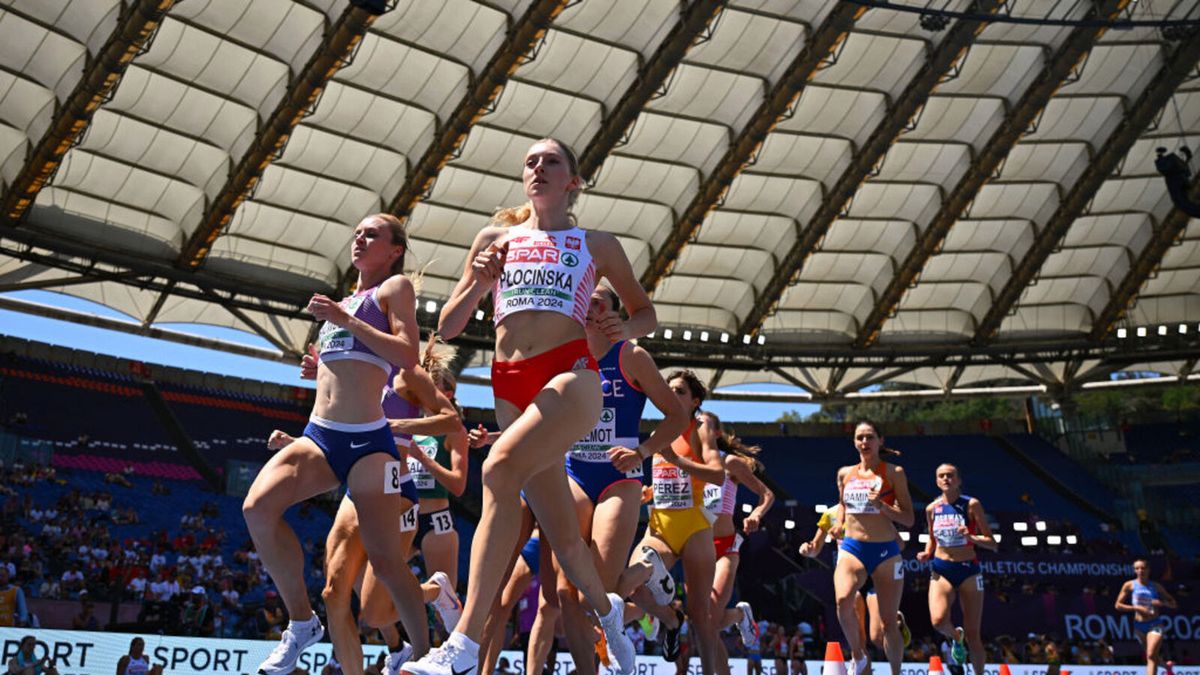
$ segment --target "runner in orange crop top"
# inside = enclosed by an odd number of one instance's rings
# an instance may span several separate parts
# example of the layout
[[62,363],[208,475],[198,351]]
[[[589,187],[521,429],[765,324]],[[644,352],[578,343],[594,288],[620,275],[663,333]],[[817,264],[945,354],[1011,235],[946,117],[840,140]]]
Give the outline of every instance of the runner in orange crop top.
[[884,647],[893,675],[899,675],[904,646],[897,617],[903,588],[903,564],[897,539],[896,523],[910,528],[915,519],[906,476],[901,467],[882,461],[883,437],[877,424],[863,420],[855,426],[854,443],[860,462],[839,470],[837,478],[841,504],[844,508],[844,537],[840,544],[834,578],[838,617],[851,648],[855,669],[853,675],[861,675],[870,670],[870,660],[858,631],[858,617],[855,610],[857,593],[870,577],[878,598],[879,619],[882,623]]
[[677,559],[683,561],[687,592],[687,615],[705,674],[724,671],[717,662],[717,625],[709,597],[714,581],[716,556],[710,517],[702,504],[705,484],[723,485],[725,475],[714,427],[698,414],[700,405],[708,391],[692,371],[680,370],[667,375],[667,384],[692,416],[687,430],[666,449],[655,454],[652,465],[652,497],[649,521],[645,536],[633,554],[630,566],[622,577],[620,589],[638,605],[661,620],[668,635],[664,635],[665,646],[675,638],[681,619],[667,605],[675,588],[668,572]]

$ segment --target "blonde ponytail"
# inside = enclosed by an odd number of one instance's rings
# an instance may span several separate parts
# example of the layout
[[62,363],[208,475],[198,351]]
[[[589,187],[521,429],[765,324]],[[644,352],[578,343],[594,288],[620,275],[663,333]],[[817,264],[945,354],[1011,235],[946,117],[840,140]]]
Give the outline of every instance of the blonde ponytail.
[[498,208],[492,216],[491,223],[493,224],[506,227],[518,225],[528,220],[532,215],[533,210],[531,201],[516,207]]

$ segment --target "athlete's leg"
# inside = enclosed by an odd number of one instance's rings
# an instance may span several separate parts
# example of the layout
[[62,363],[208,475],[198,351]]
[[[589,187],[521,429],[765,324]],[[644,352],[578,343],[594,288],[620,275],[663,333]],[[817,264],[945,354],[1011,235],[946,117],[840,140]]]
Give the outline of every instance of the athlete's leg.
[[457,630],[473,640],[481,638],[492,601],[502,586],[503,568],[495,561],[515,548],[519,538],[520,522],[511,516],[520,509],[520,492],[524,486],[531,506],[543,527],[543,536],[547,537],[575,582],[599,611],[610,609],[589,554],[579,538],[578,525],[573,513],[563,511],[570,502],[563,470],[563,458],[568,448],[594,426],[600,413],[599,375],[592,371],[573,371],[555,377],[518,418],[512,405],[499,399],[496,404],[497,418],[511,420],[489,454],[483,468],[483,501],[482,516],[473,541],[467,599]]
[[[420,585],[407,564],[416,526],[415,503],[397,493],[384,492],[384,479],[387,463],[393,460],[389,455],[378,453],[361,458],[351,469],[348,482],[359,518],[359,533],[370,564],[363,581],[363,618],[373,627],[394,622],[397,614],[407,633],[416,658],[429,651],[429,629]],[[390,598],[392,607],[376,613],[375,607],[386,607]],[[384,589],[375,590],[376,581],[382,582]]]
[[[854,594],[854,610],[856,615],[858,627],[857,633],[861,642],[864,646],[868,644],[868,632],[866,627],[866,623],[869,617],[869,606],[867,597],[874,594],[866,594],[859,591]],[[872,601],[876,606],[877,612],[877,601]]]
[[[557,577],[557,597],[565,635],[578,675],[594,675],[595,671],[593,654],[595,642],[595,632],[594,625],[587,615],[585,607],[578,591],[562,572],[556,550],[553,556],[554,573]],[[591,501],[581,486],[568,477],[567,486],[570,491],[581,534],[584,541],[590,541],[594,509]]]
[[1145,644],[1146,646],[1146,669],[1147,675],[1156,675],[1161,662],[1160,650],[1163,640],[1162,632],[1152,631],[1146,634]]
[[[457,578],[459,543],[458,530],[451,530],[443,534],[427,533],[421,543],[421,552],[425,562],[426,571],[431,575],[435,572],[443,572],[449,579],[451,588],[457,588]],[[438,597],[441,588],[435,583],[426,581],[422,586],[426,604],[432,602]],[[452,630],[453,626],[446,629]]]
[[338,480],[321,451],[311,439],[301,436],[269,459],[255,479],[243,503],[243,515],[257,552],[276,587],[292,621],[307,621],[313,614],[304,581],[304,555],[299,541],[291,527],[283,519],[284,511],[295,504],[330,490],[338,485]]
[[735,607],[731,608],[727,607],[732,596],[736,573],[740,559],[740,555],[725,555],[716,560],[714,575],[714,586],[711,594],[713,615],[717,621],[717,630],[722,631],[740,620],[742,616],[742,611]]
[[[503,644],[507,622],[511,614],[511,607],[507,613],[501,611],[503,595],[498,593],[493,601],[485,627],[479,655],[479,673],[493,673]],[[512,579],[518,562],[528,569],[520,555],[521,549],[532,534],[534,527],[532,514],[526,506],[522,503],[521,514],[521,526],[518,546],[511,552],[510,558],[505,570],[504,583],[505,587],[513,583]]]
[[538,612],[531,630],[527,652],[525,674],[530,675],[541,675],[555,639],[555,628],[561,613],[559,605],[550,550],[548,546],[541,551],[540,573],[541,590],[539,597]]
[[951,582],[942,575],[934,573],[930,578],[928,595],[929,599],[930,620],[933,628],[947,639],[955,639],[955,631],[951,616],[951,610],[956,594]]
[[670,570],[677,561],[677,557],[666,542],[659,538],[648,529],[644,537],[635,547],[631,555],[629,564],[618,581],[617,594],[628,599],[647,613],[659,619],[665,628],[676,629],[679,624],[674,608],[669,605],[658,605],[653,595],[645,586],[651,575],[652,567],[643,561],[641,551],[642,547],[647,546],[655,550],[659,555],[665,567]]
[[899,628],[897,613],[899,609],[903,588],[903,564],[900,556],[894,556],[880,563],[873,572],[872,578],[878,599],[878,621],[882,623],[884,650],[891,666],[892,675],[900,675],[903,655],[903,641]]
[[859,559],[851,554],[843,551],[838,554],[837,564],[834,571],[834,587],[838,619],[850,648],[852,658],[859,662],[867,659],[866,642],[860,630],[859,616],[856,610],[856,598],[866,579],[866,571]]
[[873,592],[864,594],[860,594],[865,596],[864,603],[867,611],[864,617],[864,624],[869,621],[869,635],[870,643],[874,645],[883,653],[885,649],[884,642],[884,625],[881,619],[881,614],[879,604],[878,594]]
[[321,595],[325,605],[327,626],[335,655],[352,673],[361,671],[363,656],[358,627],[354,620],[351,604],[355,584],[366,565],[367,557],[359,536],[357,515],[353,502],[343,497],[327,538],[326,549],[326,583]]
[[718,638],[715,621],[711,611],[711,599],[710,590],[713,586],[715,559],[715,550],[711,529],[707,528],[692,535],[685,544],[682,556],[687,593],[687,608],[693,642],[700,657],[703,673],[717,673],[717,644]]
[[974,669],[975,675],[984,675],[984,671],[986,656],[986,649],[981,636],[981,627],[984,602],[984,588],[982,575],[975,575],[963,581],[958,590],[958,595],[964,618],[963,626],[971,663]]

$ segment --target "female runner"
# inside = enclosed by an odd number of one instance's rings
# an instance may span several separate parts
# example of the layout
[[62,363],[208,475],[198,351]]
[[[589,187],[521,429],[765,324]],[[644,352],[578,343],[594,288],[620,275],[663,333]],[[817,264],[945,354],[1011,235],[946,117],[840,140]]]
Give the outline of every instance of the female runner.
[[[975,546],[995,551],[997,547],[980,500],[961,494],[961,478],[955,465],[946,463],[936,467],[935,476],[941,495],[926,507],[927,526],[930,536],[925,549],[917,555],[918,560],[930,562],[929,606],[932,626],[951,641],[951,658],[956,665],[966,665],[968,647],[975,675],[983,675],[986,652],[981,636],[981,623],[984,600],[984,582],[981,567],[976,556]],[[951,609],[956,593],[963,613],[964,627],[954,627],[951,621]]]
[[1146,675],[1156,675],[1157,669],[1161,661],[1160,651],[1162,646],[1164,629],[1169,623],[1169,619],[1161,614],[1162,608],[1177,609],[1176,601],[1161,584],[1150,579],[1149,566],[1147,559],[1136,559],[1133,566],[1136,577],[1124,583],[1118,595],[1115,605],[1117,611],[1134,612],[1134,632],[1146,651]]
[[[591,295],[587,333],[590,353],[599,359],[603,404],[600,420],[590,433],[574,444],[566,456],[566,469],[582,535],[590,545],[605,589],[615,593],[637,530],[641,502],[643,461],[666,447],[687,428],[688,414],[662,377],[651,355],[642,348],[624,340],[615,343],[597,325],[619,319],[620,301],[611,289],[600,284]],[[586,614],[583,599],[564,574],[558,574],[559,605],[567,639],[579,675],[591,675],[595,672],[593,654],[595,630]],[[644,443],[639,443],[639,427],[647,397],[665,416]]]
[[392,215],[380,214],[365,218],[356,226],[351,261],[359,273],[358,291],[339,302],[315,293],[307,308],[322,325],[317,355],[305,355],[301,367],[315,374],[317,384],[316,405],[303,435],[272,456],[255,479],[243,504],[243,513],[254,544],[291,617],[278,646],[258,668],[261,673],[272,675],[291,673],[302,651],[322,638],[324,630],[311,608],[304,582],[304,555],[294,531],[283,521],[283,512],[294,504],[330,490],[343,483],[352,491],[364,517],[360,518],[363,546],[397,605],[404,598],[404,547],[395,535],[396,515],[404,510],[398,484],[393,491],[388,462],[401,462],[379,399],[394,366],[410,369],[419,361],[414,287],[402,273],[408,240],[402,223]]
[[670,445],[655,454],[652,469],[653,502],[646,533],[621,581],[621,589],[639,592],[646,587],[656,596],[652,605],[642,595],[633,599],[663,622],[665,642],[671,642],[679,624],[678,618],[663,606],[665,602],[657,592],[661,576],[663,583],[670,578],[666,573],[678,559],[683,561],[687,595],[687,613],[693,643],[700,655],[703,673],[717,673],[718,638],[716,618],[712,612],[711,592],[714,580],[716,557],[710,517],[703,505],[705,483],[720,485],[725,482],[725,472],[717,445],[717,431],[698,410],[708,392],[695,374],[681,369],[667,376],[668,385],[692,416],[688,429]]
[[865,643],[860,639],[858,619],[855,609],[857,593],[869,578],[873,581],[879,604],[879,616],[883,626],[884,649],[894,675],[899,675],[904,647],[897,619],[903,586],[903,568],[895,523],[909,528],[915,520],[906,477],[902,468],[883,461],[879,455],[884,441],[877,424],[863,420],[855,426],[854,441],[860,459],[859,463],[839,469],[837,477],[841,505],[844,510],[844,537],[841,542],[834,578],[838,617],[855,663],[855,675],[861,675],[871,669]]
[[[715,519],[713,524],[714,544],[717,556],[714,586],[712,593],[713,616],[718,617],[718,631],[736,623],[745,648],[749,649],[757,639],[757,626],[749,602],[739,602],[734,608],[725,609],[731,598],[740,558],[742,535],[736,532],[733,519],[739,485],[744,485],[759,498],[759,502],[743,521],[743,528],[747,534],[757,531],[765,514],[774,504],[774,494],[755,474],[763,469],[762,465],[755,457],[760,450],[759,446],[746,446],[734,435],[724,431],[718,417],[711,413],[703,413],[717,434],[718,448],[727,474],[723,485],[705,485],[705,507]],[[723,642],[718,641],[718,664],[728,664],[728,657]]]
[[[449,495],[461,496],[465,489],[467,480],[467,430],[460,424],[446,433],[413,436],[414,451],[408,453],[408,470],[413,477],[420,503],[419,521],[414,546],[422,555],[429,578],[422,586],[425,600],[436,608],[444,628],[449,632],[456,625],[461,611],[461,603],[456,592],[458,564],[459,540],[449,502]],[[449,366],[457,350],[431,341],[431,348],[438,352],[437,367],[428,372],[439,390],[453,405],[457,383]]]
[[653,331],[657,323],[653,306],[637,279],[619,241],[612,234],[576,228],[568,211],[583,184],[574,153],[562,142],[548,138],[534,144],[524,158],[523,185],[530,202],[523,207],[501,210],[475,238],[462,276],[442,312],[439,332],[448,340],[462,332],[483,296],[491,291],[497,339],[492,374],[497,420],[504,431],[484,462],[482,515],[472,547],[467,601],[457,628],[442,646],[402,669],[410,675],[466,675],[477,668],[478,646],[489,611],[504,579],[504,566],[499,564],[517,546],[520,523],[512,517],[519,507],[522,489],[544,535],[570,578],[596,611],[620,671],[626,675],[634,669],[634,649],[623,629],[623,601],[607,593],[588,548],[581,537],[564,468],[565,452],[598,422],[602,399],[598,366],[588,350],[585,326],[590,294],[600,277],[606,277],[629,310],[629,320],[623,323],[610,317],[600,328],[614,340],[641,336]]

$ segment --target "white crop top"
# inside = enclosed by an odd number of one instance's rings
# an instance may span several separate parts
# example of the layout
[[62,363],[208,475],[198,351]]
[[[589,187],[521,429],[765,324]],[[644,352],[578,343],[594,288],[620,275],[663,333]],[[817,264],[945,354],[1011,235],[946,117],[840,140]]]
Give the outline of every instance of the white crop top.
[[596,280],[594,261],[587,246],[586,232],[578,227],[559,231],[541,231],[518,225],[510,227],[510,232],[504,240],[508,247],[503,270],[493,287],[494,322],[498,326],[508,315],[527,310],[550,311],[569,316],[581,324],[585,323],[592,293]]

